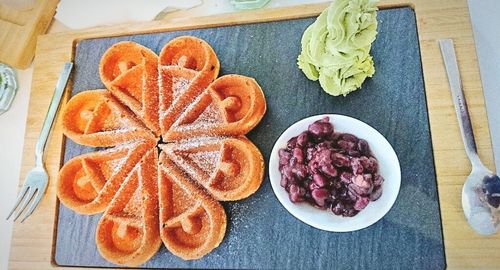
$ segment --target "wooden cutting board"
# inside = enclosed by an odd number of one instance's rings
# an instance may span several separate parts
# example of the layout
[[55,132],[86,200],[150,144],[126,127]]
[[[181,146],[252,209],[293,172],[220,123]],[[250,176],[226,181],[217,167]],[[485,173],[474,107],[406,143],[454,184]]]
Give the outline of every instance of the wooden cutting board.
[[[468,101],[480,156],[488,167],[493,168],[491,147],[471,28],[466,1],[449,1],[415,0],[411,5],[415,10],[419,37],[427,103],[437,177],[447,265],[451,268],[463,267],[470,268],[474,267],[491,268],[500,266],[500,258],[496,255],[500,242],[499,236],[485,238],[476,235],[467,225],[462,213],[460,200],[461,187],[470,167],[465,154],[436,38],[454,38],[462,75],[465,94]],[[37,48],[32,94],[30,104],[23,161],[21,183],[26,173],[33,165],[34,146],[48,105],[63,62],[74,58],[74,48],[78,40],[90,38],[161,32],[172,30],[209,27],[213,26],[305,17],[318,14],[325,8],[326,4],[319,4],[277,9],[263,10],[170,22],[165,21],[100,28],[78,32],[47,35],[40,39]],[[58,204],[55,194],[55,179],[61,163],[62,143],[61,123],[57,121],[46,153],[46,164],[51,180],[47,193],[37,211],[27,222],[15,226],[10,259],[10,269],[48,269],[56,267],[52,264],[54,241],[54,231]],[[391,7],[404,4],[404,1],[383,1],[380,7]]]
[[19,8],[15,8],[2,3],[0,3],[0,61],[16,68],[24,69],[28,67],[31,63],[35,52],[35,48],[38,36],[45,33],[49,26],[59,0],[35,0],[33,4],[29,6]]

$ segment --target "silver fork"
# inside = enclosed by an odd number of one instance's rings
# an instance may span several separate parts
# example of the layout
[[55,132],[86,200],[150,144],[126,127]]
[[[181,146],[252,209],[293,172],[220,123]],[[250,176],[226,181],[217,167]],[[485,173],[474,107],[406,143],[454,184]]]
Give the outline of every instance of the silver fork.
[[24,222],[33,212],[39,203],[45,192],[48,184],[48,175],[44,167],[43,160],[43,154],[46,143],[63,93],[69,77],[73,64],[70,62],[66,62],[64,66],[56,86],[53,97],[51,102],[38,140],[36,146],[36,150],[35,154],[36,164],[35,168],[29,171],[14,206],[8,215],[7,220],[9,219],[16,209],[18,209],[14,219],[16,221],[24,210],[29,206],[21,222]]

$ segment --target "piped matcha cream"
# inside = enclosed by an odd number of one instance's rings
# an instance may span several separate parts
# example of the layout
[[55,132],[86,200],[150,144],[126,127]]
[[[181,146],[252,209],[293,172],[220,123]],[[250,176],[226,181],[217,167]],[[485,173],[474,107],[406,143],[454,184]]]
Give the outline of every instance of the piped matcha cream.
[[333,96],[345,95],[359,88],[367,77],[372,77],[375,71],[373,60],[370,54],[371,45],[377,34],[377,9],[376,4],[379,0],[335,0],[328,8],[321,13],[314,23],[309,26],[303,34],[301,42],[302,50],[297,63],[308,79],[315,81],[319,79],[320,84],[324,91]]

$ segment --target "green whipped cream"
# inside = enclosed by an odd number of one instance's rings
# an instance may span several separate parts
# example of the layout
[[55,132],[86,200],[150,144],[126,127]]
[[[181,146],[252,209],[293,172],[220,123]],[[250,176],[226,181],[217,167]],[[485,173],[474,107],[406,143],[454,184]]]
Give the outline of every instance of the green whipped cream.
[[335,0],[327,9],[323,11],[313,24],[306,29],[302,37],[302,50],[297,63],[308,79],[315,81],[319,79],[320,84],[324,91],[333,96],[345,95],[359,88],[367,77],[372,77],[375,71],[373,59],[370,54],[371,44],[375,40],[377,32],[377,0]]

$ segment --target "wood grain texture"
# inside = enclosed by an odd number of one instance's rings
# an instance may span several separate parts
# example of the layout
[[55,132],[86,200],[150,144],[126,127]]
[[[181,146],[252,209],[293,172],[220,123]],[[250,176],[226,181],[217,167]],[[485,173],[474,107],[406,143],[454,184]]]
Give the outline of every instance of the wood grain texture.
[[[450,269],[463,268],[476,268],[491,269],[500,267],[500,258],[497,254],[497,250],[500,245],[500,235],[489,237],[478,236],[468,226],[461,210],[461,188],[464,180],[470,171],[470,165],[466,157],[438,45],[436,40],[440,38],[453,38],[462,77],[464,90],[468,103],[480,157],[487,166],[493,169],[493,157],[474,43],[466,0],[415,0],[410,3],[416,11],[417,22],[430,123],[443,225],[447,264]],[[190,28],[304,17],[317,14],[325,8],[327,4],[318,4],[276,9],[262,10],[201,18],[171,21],[158,21],[138,24],[96,28],[77,32],[52,34],[40,38],[37,45],[33,82],[25,139],[20,186],[27,172],[34,164],[34,147],[60,71],[64,61],[73,59],[73,50],[77,40],[94,37],[117,36],[138,33],[147,33]],[[53,250],[55,221],[57,205],[55,193],[55,180],[60,166],[62,141],[61,123],[57,120],[46,153],[46,165],[51,181],[46,194],[34,215],[23,224],[16,224],[14,228],[9,269],[54,269],[51,259]],[[407,4],[407,1],[382,1],[380,8]]]
[[32,6],[22,10],[17,10],[4,4],[0,3],[0,61],[16,68],[25,69],[31,64],[35,51],[38,36],[45,33],[48,28],[56,9],[57,4],[60,0],[36,0]]

